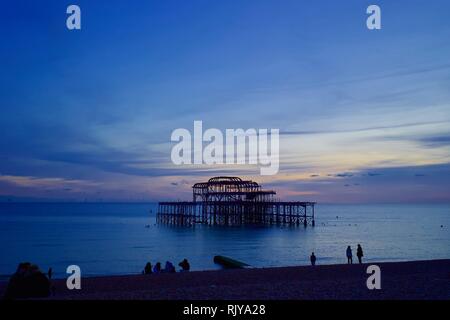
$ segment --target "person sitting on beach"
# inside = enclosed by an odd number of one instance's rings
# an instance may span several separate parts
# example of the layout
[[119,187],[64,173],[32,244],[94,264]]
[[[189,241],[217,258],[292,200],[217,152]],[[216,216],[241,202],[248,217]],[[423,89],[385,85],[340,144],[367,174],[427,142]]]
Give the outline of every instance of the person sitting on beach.
[[161,263],[159,262],[157,262],[154,267],[153,269],[153,273],[160,273],[161,271]]
[[315,266],[316,261],[316,257],[313,251],[310,257],[311,265],[314,266]]
[[185,272],[190,270],[190,265],[187,259],[185,259],[187,258],[183,259],[183,261],[179,263],[179,265],[182,269],[180,270],[183,272]]
[[144,269],[143,274],[151,274],[152,272],[152,266],[150,262],[147,262]]
[[13,299],[34,298],[41,298],[48,297],[50,294],[51,285],[50,281],[44,273],[40,271],[39,267],[28,262],[19,264],[16,271],[9,280],[4,297],[7,300]]
[[348,246],[346,251],[347,261],[348,259],[348,264],[352,264],[352,250],[350,246]]
[[168,273],[172,273],[176,272],[174,265],[169,261],[166,261],[164,272]]
[[360,265],[362,262],[363,252],[362,248],[360,244],[358,244],[357,247],[357,255]]

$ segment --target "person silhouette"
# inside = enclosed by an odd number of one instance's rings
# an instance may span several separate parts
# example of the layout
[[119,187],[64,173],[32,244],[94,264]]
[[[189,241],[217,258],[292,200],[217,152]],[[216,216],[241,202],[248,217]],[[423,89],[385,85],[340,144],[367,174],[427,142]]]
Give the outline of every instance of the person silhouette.
[[360,265],[362,262],[363,252],[362,248],[360,244],[358,244],[357,247],[357,255]]
[[164,267],[164,272],[168,273],[172,273],[176,272],[175,268],[171,262],[170,261],[166,261],[165,268]]
[[348,246],[346,252],[346,253],[348,264],[352,264],[352,250],[350,246]]
[[161,263],[159,262],[157,262],[154,267],[153,269],[153,273],[160,273],[161,271]]
[[178,264],[182,269],[181,270],[181,271],[186,272],[190,270],[190,265],[187,259],[185,259],[187,258],[183,259],[183,261]]
[[146,274],[151,274],[152,272],[152,266],[150,262],[147,262],[144,269],[143,273]]
[[314,266],[315,266],[316,261],[316,257],[313,251],[310,257],[311,265]]

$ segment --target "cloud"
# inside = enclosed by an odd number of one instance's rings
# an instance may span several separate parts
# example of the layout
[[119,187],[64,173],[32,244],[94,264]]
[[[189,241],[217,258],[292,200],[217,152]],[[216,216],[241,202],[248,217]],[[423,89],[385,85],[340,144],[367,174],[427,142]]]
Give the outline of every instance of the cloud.
[[[86,187],[93,187],[101,185],[103,183],[93,181],[85,180],[80,180],[60,178],[46,178],[26,176],[18,176],[4,175],[0,175],[0,181],[22,187],[34,187],[51,188],[49,187],[58,188],[69,185],[71,186]],[[67,186],[64,190],[69,189]]]
[[400,124],[395,125],[383,126],[372,126],[356,128],[348,129],[338,129],[316,130],[282,130],[279,135],[308,135],[323,134],[346,133],[355,133],[369,131],[382,130],[391,129],[408,128],[426,125],[446,124],[450,123],[449,121],[423,121],[425,122],[420,122]]
[[433,136],[421,138],[417,138],[416,140],[421,143],[426,147],[431,148],[442,147],[446,147],[450,146],[450,135],[436,135],[438,136]]
[[380,173],[369,172],[368,171],[367,176],[372,177],[379,176],[383,175]]
[[352,173],[340,173],[332,175],[335,177],[342,178],[347,178],[352,177],[355,175]]
[[[450,163],[446,164],[402,167],[377,168],[375,179],[373,168],[366,168],[354,172],[353,176],[345,178],[345,184],[335,173],[328,176],[322,176],[319,180],[313,179],[308,179],[309,175],[304,179],[284,180],[270,185],[275,189],[281,187],[278,197],[286,197],[290,200],[302,200],[315,201],[319,203],[393,203],[416,202],[450,202],[450,194],[446,190],[450,190]],[[302,196],[296,197],[284,192],[284,190],[297,190],[311,194],[306,197]]]

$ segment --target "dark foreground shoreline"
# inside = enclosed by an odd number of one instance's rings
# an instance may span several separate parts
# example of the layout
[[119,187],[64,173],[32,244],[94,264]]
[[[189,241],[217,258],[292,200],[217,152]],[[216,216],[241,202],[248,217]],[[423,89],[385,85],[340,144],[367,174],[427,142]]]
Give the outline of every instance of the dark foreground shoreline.
[[[380,263],[372,263],[381,267],[381,290],[368,290],[366,284],[367,277],[366,270],[369,264],[357,265],[326,265],[313,267],[307,266],[206,271],[168,274],[113,276],[82,278],[82,289],[70,291],[66,287],[65,280],[53,280],[55,294],[48,299],[59,300],[75,299],[88,300],[163,300],[167,299],[186,300],[319,300],[327,299],[340,300],[378,300],[391,299],[414,300],[450,300],[450,260],[441,260]],[[6,283],[0,283],[0,296],[5,291]]]

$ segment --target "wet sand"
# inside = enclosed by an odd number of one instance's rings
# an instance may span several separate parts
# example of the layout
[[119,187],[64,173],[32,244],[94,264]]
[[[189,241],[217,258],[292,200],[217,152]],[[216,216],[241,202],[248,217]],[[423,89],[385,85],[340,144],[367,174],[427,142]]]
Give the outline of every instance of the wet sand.
[[[372,263],[381,267],[381,290],[368,290],[366,284],[367,276],[366,271],[368,264],[283,267],[191,272],[170,274],[135,275],[82,278],[82,289],[70,291],[66,288],[65,280],[53,280],[55,294],[49,298],[58,300],[75,299],[101,300],[108,299],[149,299],[154,300],[177,299],[199,300],[212,299],[253,299],[272,300],[277,299],[314,300],[331,299],[346,300],[413,299],[450,299],[450,260],[432,260],[430,261],[396,262],[388,263]],[[3,294],[7,283],[0,283],[0,294]]]

